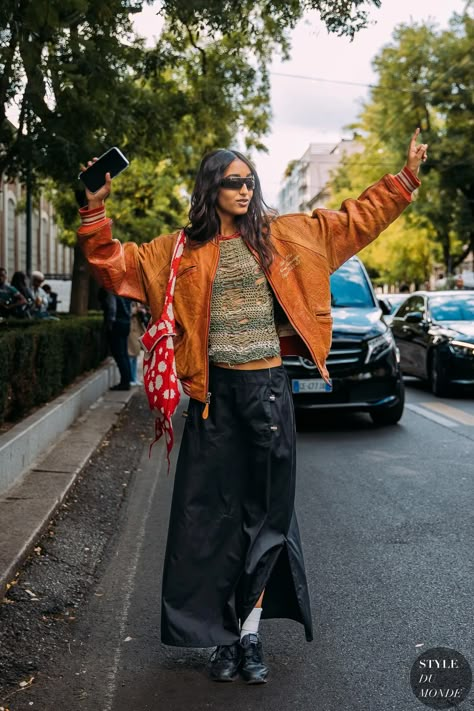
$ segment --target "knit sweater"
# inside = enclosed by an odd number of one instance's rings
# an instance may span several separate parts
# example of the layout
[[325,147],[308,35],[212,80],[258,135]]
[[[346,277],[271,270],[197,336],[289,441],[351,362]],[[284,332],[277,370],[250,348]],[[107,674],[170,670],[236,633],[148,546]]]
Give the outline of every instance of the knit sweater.
[[280,345],[275,324],[273,301],[273,295],[264,273],[238,233],[227,237],[220,236],[220,258],[212,289],[209,341],[209,362],[221,362],[233,365],[259,359],[272,357],[280,355]]

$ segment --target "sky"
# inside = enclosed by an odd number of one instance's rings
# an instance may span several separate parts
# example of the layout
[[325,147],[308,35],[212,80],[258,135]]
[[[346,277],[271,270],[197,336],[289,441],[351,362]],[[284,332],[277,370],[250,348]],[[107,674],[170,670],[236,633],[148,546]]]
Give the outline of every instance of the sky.
[[[375,83],[377,78],[370,63],[382,46],[390,43],[395,25],[432,19],[442,28],[447,26],[449,18],[456,12],[463,12],[467,0],[382,0],[381,8],[370,9],[370,25],[357,33],[353,41],[329,34],[315,12],[306,14],[291,34],[291,60],[283,62],[277,57],[271,67],[271,101],[273,116],[270,133],[262,140],[269,150],[268,154],[256,153],[252,156],[259,174],[267,203],[277,206],[277,197],[284,171],[289,161],[302,156],[310,142],[337,142],[343,137],[351,137],[351,132],[343,128],[355,120],[360,110],[362,101],[368,97],[368,88],[335,83],[339,81],[367,84]],[[159,35],[161,24],[152,5],[135,19],[136,30],[150,42]],[[279,76],[280,73],[325,79],[325,82]],[[407,126],[407,144],[412,133],[416,126]],[[397,172],[402,166],[394,166],[393,172]]]

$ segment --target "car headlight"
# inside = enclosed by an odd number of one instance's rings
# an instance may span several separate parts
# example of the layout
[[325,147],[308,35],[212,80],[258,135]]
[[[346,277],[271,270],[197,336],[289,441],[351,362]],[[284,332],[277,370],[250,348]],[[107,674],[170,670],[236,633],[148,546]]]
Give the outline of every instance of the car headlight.
[[451,352],[455,355],[460,355],[466,357],[474,357],[474,343],[468,343],[456,340],[453,340],[449,342],[448,346]]
[[391,331],[389,329],[381,335],[371,339],[367,343],[367,353],[365,361],[366,363],[379,357],[386,351],[395,345],[394,339]]

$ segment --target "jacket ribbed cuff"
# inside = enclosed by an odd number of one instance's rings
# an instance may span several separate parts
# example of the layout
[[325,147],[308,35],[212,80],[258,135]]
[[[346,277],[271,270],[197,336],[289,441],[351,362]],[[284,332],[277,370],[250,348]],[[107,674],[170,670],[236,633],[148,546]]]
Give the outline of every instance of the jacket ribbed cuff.
[[90,210],[86,207],[79,209],[79,213],[81,220],[81,225],[86,227],[90,227],[103,221],[106,217],[105,206],[101,206]]
[[420,186],[421,182],[411,170],[405,165],[402,170],[394,176],[402,185],[405,190],[410,194]]

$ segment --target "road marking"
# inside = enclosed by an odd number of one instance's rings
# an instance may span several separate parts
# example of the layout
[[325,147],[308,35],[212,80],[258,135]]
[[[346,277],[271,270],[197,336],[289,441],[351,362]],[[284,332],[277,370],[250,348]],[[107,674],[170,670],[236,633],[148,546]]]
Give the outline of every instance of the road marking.
[[454,428],[458,427],[458,424],[446,418],[431,412],[422,407],[416,405],[410,404],[405,404],[405,408],[418,414],[443,426],[450,428]]
[[[117,690],[120,662],[131,600],[137,584],[137,571],[144,544],[148,519],[151,512],[157,485],[163,465],[164,457],[161,451],[160,463],[153,478],[150,491],[146,493],[147,499],[145,506],[142,498],[144,489],[149,483],[146,479],[140,478],[136,475],[134,486],[130,492],[126,514],[126,523],[121,533],[115,555],[125,554],[129,556],[129,568],[126,576],[119,581],[114,581],[115,587],[106,591],[113,594],[119,592],[121,596],[121,608],[117,617],[114,631],[115,635],[114,645],[115,649],[109,668],[106,672],[106,681],[104,685],[104,697],[101,711],[112,711]],[[102,580],[102,585],[107,588],[107,571],[105,576]],[[147,455],[142,454],[142,459]]]
[[454,420],[462,424],[470,426],[474,426],[474,416],[469,414],[458,408],[454,407],[442,402],[423,402],[422,405],[449,417]]

